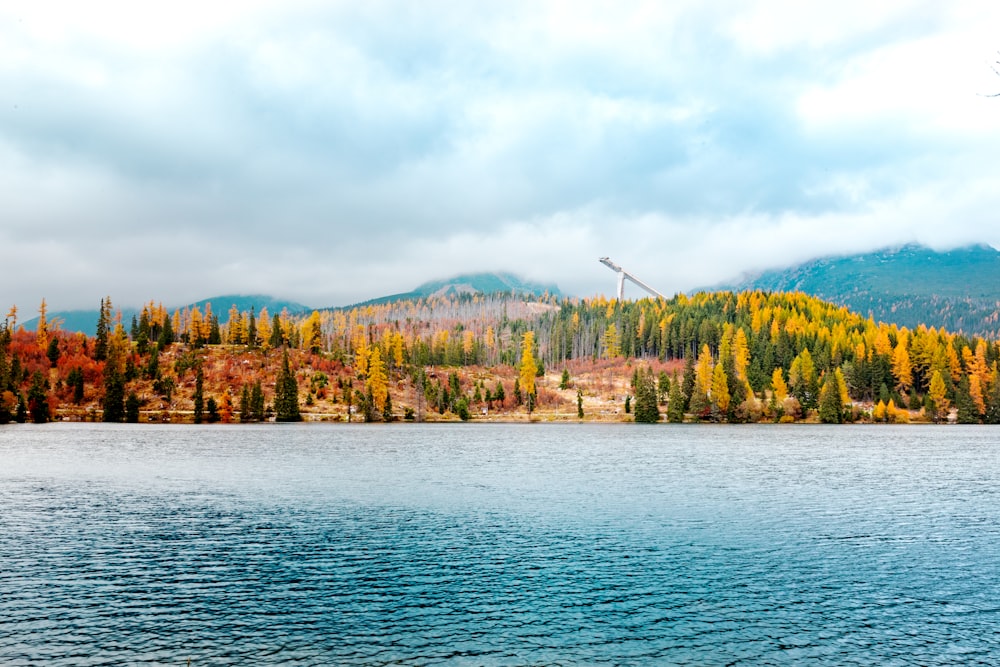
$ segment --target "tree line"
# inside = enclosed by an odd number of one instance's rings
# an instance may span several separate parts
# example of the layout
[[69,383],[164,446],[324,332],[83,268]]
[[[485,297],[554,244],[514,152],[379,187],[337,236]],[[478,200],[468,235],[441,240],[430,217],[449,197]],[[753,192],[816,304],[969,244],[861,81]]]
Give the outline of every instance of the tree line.
[[[135,420],[143,386],[167,403],[178,390],[190,396],[195,419],[301,419],[298,401],[334,391],[364,419],[392,418],[392,388],[403,381],[412,389],[409,408],[467,413],[470,405],[507,405],[512,399],[530,413],[539,402],[533,379],[570,362],[605,361],[633,366],[631,392],[637,421],[669,420],[756,421],[798,420],[812,416],[829,423],[850,420],[903,421],[916,412],[933,421],[1000,422],[999,348],[995,341],[920,326],[913,330],[880,322],[801,293],[708,293],[642,300],[533,298],[507,294],[436,297],[297,315],[230,309],[224,322],[209,307],[169,311],[151,301],[126,325],[106,298],[101,301],[99,322],[93,336],[64,332],[47,320],[44,300],[35,333],[18,327],[15,307],[0,325],[0,421],[47,421],[60,405],[97,401],[106,421]],[[479,382],[460,383],[427,371],[440,367],[513,368],[517,386]],[[226,388],[222,395],[204,397],[203,364],[209,349],[241,367],[212,380]],[[643,363],[675,363],[673,374],[645,372]],[[169,350],[170,364],[159,361]]]

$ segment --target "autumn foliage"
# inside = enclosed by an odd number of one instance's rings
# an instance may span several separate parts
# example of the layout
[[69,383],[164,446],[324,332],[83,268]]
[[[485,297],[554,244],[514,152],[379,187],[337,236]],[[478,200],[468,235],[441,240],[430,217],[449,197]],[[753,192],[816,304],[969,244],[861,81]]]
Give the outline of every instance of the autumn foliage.
[[[639,396],[644,415],[660,415],[649,403],[652,387],[669,420],[744,421],[946,421],[1000,423],[999,349],[996,342],[922,327],[912,330],[874,321],[801,293],[735,293],[724,292],[639,300],[527,298],[511,294],[473,295],[422,299],[297,315],[229,309],[224,322],[208,307],[169,311],[151,301],[128,327],[112,309],[110,298],[101,301],[102,320],[94,336],[60,331],[58,321],[45,321],[44,331],[30,332],[18,327],[14,308],[0,326],[0,421],[27,420],[30,391],[37,405],[42,392],[50,418],[100,419],[111,404],[117,413],[119,397],[107,394],[122,389],[121,401],[136,400],[142,421],[190,421],[195,411],[196,379],[201,376],[208,421],[252,421],[274,418],[277,409],[295,399],[304,419],[357,420],[506,418],[631,419],[623,410],[626,399]],[[252,409],[255,390],[262,408]]]

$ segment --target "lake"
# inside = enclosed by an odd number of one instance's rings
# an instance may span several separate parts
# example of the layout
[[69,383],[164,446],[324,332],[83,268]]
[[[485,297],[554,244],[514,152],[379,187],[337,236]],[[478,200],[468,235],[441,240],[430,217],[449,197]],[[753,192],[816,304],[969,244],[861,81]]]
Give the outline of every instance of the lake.
[[452,665],[839,664],[1000,664],[1000,430],[991,427],[494,424],[103,425],[78,424],[0,426],[0,665],[121,665]]

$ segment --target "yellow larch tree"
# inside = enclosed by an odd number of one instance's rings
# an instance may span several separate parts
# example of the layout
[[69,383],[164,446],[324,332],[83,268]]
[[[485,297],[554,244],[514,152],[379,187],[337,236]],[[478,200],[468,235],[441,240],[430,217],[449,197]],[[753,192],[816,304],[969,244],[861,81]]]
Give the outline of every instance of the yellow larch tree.
[[911,361],[908,349],[907,349],[905,337],[901,337],[892,355],[891,366],[892,373],[896,381],[896,387],[902,393],[906,393],[910,388],[913,382]]
[[715,367],[712,373],[711,396],[712,403],[717,407],[720,413],[725,413],[728,409],[731,399],[728,387],[728,383],[725,370],[723,364],[719,363]]
[[936,421],[947,415],[950,408],[950,403],[947,397],[947,390],[941,370],[934,370],[929,384],[928,393],[934,405],[934,413],[931,417]]
[[783,377],[783,372],[781,367],[776,367],[772,374],[771,383],[773,395],[776,402],[781,403],[788,397],[788,387]]
[[620,342],[617,327],[614,323],[610,323],[607,328],[604,335],[604,357],[607,359],[615,359],[621,356]]
[[46,301],[43,297],[39,309],[39,316],[37,320],[36,331],[36,341],[40,349],[44,350],[48,347],[49,330],[47,318],[47,306]]
[[370,355],[368,359],[368,372],[367,383],[368,389],[371,395],[374,407],[378,413],[382,413],[385,407],[388,394],[388,378],[379,345],[372,346]]
[[519,370],[519,377],[520,389],[527,396],[532,396],[536,394],[535,382],[535,378],[537,371],[537,366],[534,355],[534,342],[535,336],[534,331],[529,330],[525,332],[522,340],[521,359]]
[[706,396],[710,394],[712,381],[713,365],[713,360],[710,348],[707,344],[704,344],[696,362],[696,369],[695,373],[696,385]]

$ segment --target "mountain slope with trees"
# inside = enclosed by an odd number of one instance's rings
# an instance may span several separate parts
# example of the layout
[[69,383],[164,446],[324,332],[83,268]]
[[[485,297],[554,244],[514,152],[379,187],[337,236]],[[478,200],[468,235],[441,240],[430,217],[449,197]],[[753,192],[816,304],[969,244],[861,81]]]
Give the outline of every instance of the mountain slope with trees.
[[863,254],[815,259],[796,266],[751,275],[716,289],[730,290],[799,291],[842,305],[880,321],[895,323],[913,329],[921,324],[996,339],[1000,338],[1000,252],[988,245],[974,245],[946,251],[937,251],[921,245],[912,244]]
[[135,326],[127,328],[105,299],[94,335],[66,332],[48,324],[42,307],[36,332],[20,327],[13,310],[0,325],[0,421],[61,418],[110,420],[235,421],[319,419],[360,420],[503,418],[617,419],[736,422],[777,421],[943,421],[1000,423],[1000,347],[996,342],[922,326],[912,329],[876,321],[804,293],[720,292],[633,301],[516,296],[508,293],[439,296],[306,314],[230,309],[225,315],[196,307],[170,312],[152,302],[143,308]]

